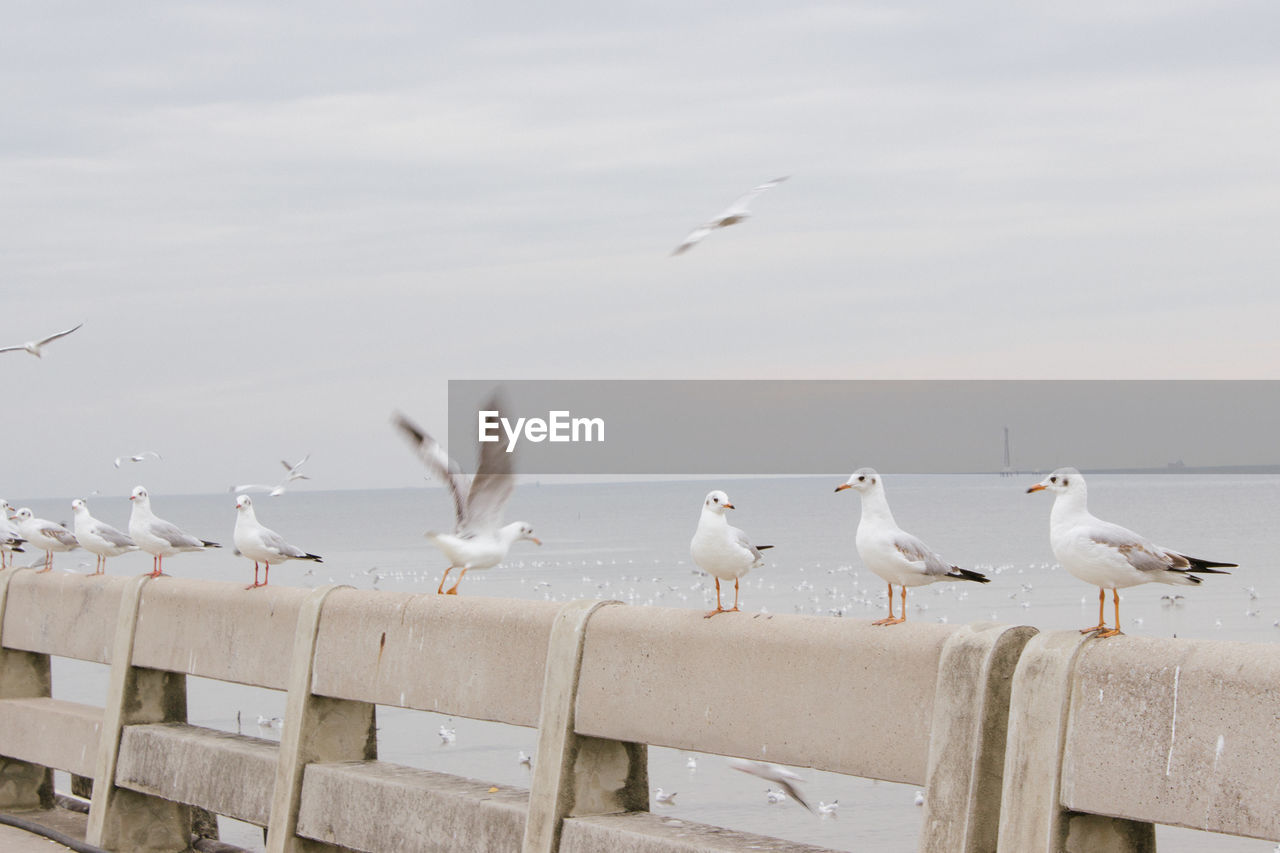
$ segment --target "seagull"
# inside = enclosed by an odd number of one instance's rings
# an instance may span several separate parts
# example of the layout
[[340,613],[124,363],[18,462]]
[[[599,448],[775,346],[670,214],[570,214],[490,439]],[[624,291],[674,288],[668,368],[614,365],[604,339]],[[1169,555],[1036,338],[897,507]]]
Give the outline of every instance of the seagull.
[[660,787],[656,789],[654,796],[657,803],[665,805],[675,805],[675,798],[679,792],[666,792]]
[[779,789],[766,789],[765,793],[767,799],[770,804],[775,804],[786,801],[788,798],[785,792]]
[[691,771],[696,771],[697,767],[697,757],[692,755],[687,757],[686,764],[686,768]]
[[[393,420],[398,429],[409,439],[432,474],[444,482],[451,494],[455,511],[455,528],[453,533],[428,532],[427,537],[450,560],[436,593],[457,594],[458,586],[468,570],[490,568],[503,562],[514,542],[525,540],[541,545],[530,524],[518,521],[499,527],[503,510],[514,490],[515,483],[510,452],[506,452],[506,442],[487,442],[482,444],[477,472],[469,483],[457,464],[437,441],[402,414],[396,414]],[[462,569],[453,586],[445,592],[444,583],[453,568]],[[500,411],[495,397],[483,408],[488,411]]]
[[37,357],[42,357],[42,351],[43,347],[53,341],[68,335],[82,327],[83,323],[61,332],[55,333],[37,341],[30,341],[23,344],[5,347],[0,348],[0,353],[15,351],[25,351]]
[[44,519],[34,518],[31,510],[25,507],[18,510],[16,517],[17,524],[21,537],[34,547],[45,552],[43,567],[37,573],[49,572],[52,568],[53,553],[70,551],[79,546],[76,537],[62,525]]
[[448,744],[453,743],[456,739],[456,730],[453,728],[449,728],[442,724],[437,733],[441,740],[442,744]]
[[13,552],[25,553],[21,546],[26,540],[22,538],[17,528],[11,520],[12,506],[5,500],[0,498],[0,568],[6,568],[10,564]]
[[[770,545],[753,546],[744,532],[728,524],[724,512],[735,508],[724,491],[712,490],[705,498],[698,525],[690,545],[691,556],[698,567],[715,577],[717,608],[705,614],[704,619],[723,612],[738,612],[739,581],[749,570],[763,565],[761,551],[774,547]],[[726,611],[721,605],[720,579],[735,581],[735,605]]]
[[836,817],[839,806],[838,800],[835,800],[830,803],[825,803],[819,800],[818,813],[824,817]]
[[114,460],[114,467],[119,469],[124,462],[140,463],[145,461],[149,458],[153,458],[158,461],[162,461],[161,455],[154,451],[143,451],[137,454],[126,456],[116,457]]
[[679,255],[689,250],[714,230],[735,224],[750,217],[749,205],[760,194],[786,180],[790,176],[781,176],[755,187],[737,199],[727,208],[690,232],[674,250],[671,255]]
[[95,576],[105,574],[105,560],[138,549],[138,545],[127,535],[112,526],[93,517],[83,499],[76,499],[71,503],[75,517],[74,525],[75,535],[81,546],[96,555]]
[[769,763],[739,759],[731,759],[729,763],[735,769],[767,780],[779,784],[785,793],[813,813],[813,809],[805,799],[796,786],[802,779],[791,771],[778,765]]
[[518,763],[531,768],[532,762],[532,757],[521,749],[518,754]]
[[925,801],[925,796],[923,791],[917,790],[914,795],[914,805],[920,807],[924,805]]
[[[1203,580],[1194,573],[1228,573],[1221,570],[1238,564],[1211,561],[1189,556],[1163,547],[1124,527],[1098,519],[1087,510],[1087,484],[1078,470],[1068,467],[1057,469],[1041,482],[1028,488],[1028,493],[1046,490],[1055,494],[1050,519],[1050,543],[1056,559],[1070,574],[1099,587],[1099,624],[1080,631],[1102,638],[1120,635],[1118,589],[1150,582],[1186,585],[1200,584]],[[1113,591],[1115,627],[1108,630],[1104,616],[1105,592],[1108,588]]]
[[132,492],[130,499],[133,503],[128,529],[130,535],[141,549],[153,555],[153,570],[150,577],[158,577],[163,574],[162,567],[163,558],[187,551],[194,551],[222,547],[217,543],[193,537],[169,522],[159,518],[152,511],[147,490],[142,486],[136,486]]
[[[236,549],[245,557],[255,562],[255,581],[246,590],[268,585],[270,564],[295,559],[323,562],[320,556],[306,552],[284,541],[278,534],[262,525],[257,519],[251,500],[247,495],[239,495],[236,500],[237,516],[233,537]],[[258,582],[259,561],[266,565],[262,582]]]
[[[875,470],[863,467],[853,472],[846,483],[836,488],[836,492],[853,489],[861,495],[862,510],[855,541],[857,552],[866,566],[888,583],[889,616],[872,624],[877,625],[895,625],[906,621],[906,592],[908,586],[919,586],[941,581],[971,581],[988,584],[989,580],[984,574],[950,565],[919,539],[898,527],[888,506],[882,479]],[[901,586],[902,614],[895,618],[893,611],[893,588],[895,584]]]
[[303,479],[312,479],[307,475],[299,473],[299,469],[308,461],[310,454],[308,454],[295,464],[291,464],[284,460],[280,460],[286,471],[285,479],[276,485],[256,484],[243,484],[232,486],[228,491],[233,493],[264,492],[273,497],[284,494],[289,484],[296,480]]
[[262,715],[258,715],[257,724],[260,728],[277,729],[282,728],[283,723],[283,719],[277,715],[269,718]]

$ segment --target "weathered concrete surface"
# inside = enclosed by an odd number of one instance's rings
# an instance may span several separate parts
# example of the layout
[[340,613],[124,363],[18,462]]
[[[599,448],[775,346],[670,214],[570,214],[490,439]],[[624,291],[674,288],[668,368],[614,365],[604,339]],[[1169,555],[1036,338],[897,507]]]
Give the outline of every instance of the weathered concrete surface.
[[301,800],[304,769],[310,763],[377,759],[376,711],[373,704],[312,695],[312,666],[324,602],[338,586],[326,586],[312,591],[304,601],[299,612],[291,658],[293,665],[290,677],[286,715],[275,771],[267,846],[268,853],[311,853],[323,845],[300,838],[295,833]]
[[522,848],[528,792],[505,786],[497,786],[440,773],[374,761],[308,765],[304,773],[303,795],[298,820],[298,834],[309,838],[370,853],[393,851],[400,853],[516,853]]
[[1071,809],[1268,839],[1280,838],[1280,645],[1120,637],[1086,645],[1077,658],[1063,765],[1062,804]]
[[[74,840],[83,841],[87,816],[83,813],[56,807],[49,809],[42,809],[17,812],[17,816],[64,834]],[[68,849],[43,837],[6,826],[0,825],[0,851],[7,853],[54,853]]]
[[527,726],[537,726],[551,624],[561,605],[553,603],[436,595],[342,590],[335,591],[326,601],[317,642],[313,689],[316,694]]
[[945,644],[938,674],[926,786],[927,790],[919,847],[921,851],[954,851],[958,853],[985,853],[996,850],[1012,675],[1025,645],[1037,632],[1031,627],[978,623],[960,627]]
[[167,723],[125,727],[117,767],[116,784],[131,790],[186,804],[201,806],[217,813],[262,826],[267,825],[277,758],[277,746],[274,741],[183,724]]
[[18,571],[10,582],[8,594],[11,608],[3,626],[3,645],[7,648],[40,652],[100,663],[109,663],[113,644],[120,598],[127,578],[106,576],[94,577],[55,571],[41,576],[29,571]]
[[191,810],[185,805],[122,788],[115,784],[122,732],[125,726],[164,722],[186,722],[186,684],[184,675],[152,669],[139,669],[132,664],[142,594],[153,579],[144,575],[128,578],[122,591],[113,642],[111,670],[94,775],[95,782],[85,839],[105,849],[141,853],[168,853],[185,847],[191,835]]
[[524,853],[554,853],[558,848],[562,822],[566,816],[644,810],[648,808],[647,746],[575,735],[575,709],[586,631],[592,616],[605,608],[621,606],[619,602],[581,601],[565,604],[553,622],[542,694],[538,749],[523,848]]
[[[597,613],[588,625],[577,711],[577,730],[579,734],[819,768],[882,780],[923,784],[926,774],[934,695],[942,649],[956,626],[911,622],[885,629],[860,620],[728,613],[708,620],[695,610],[648,607],[612,607]],[[786,704],[788,725],[778,726],[778,703]]]
[[565,820],[559,853],[669,853],[739,853],[744,850],[780,853],[830,853],[828,848],[793,842],[691,822],[644,812],[622,815],[607,815],[573,818]]
[[1060,805],[1060,786],[1064,740],[1070,703],[1071,681],[1077,656],[1092,637],[1073,631],[1038,634],[1027,643],[1016,668],[1012,686],[998,840],[999,853],[1149,853],[1154,844],[1154,827],[1150,824],[1073,814]]
[[22,699],[0,699],[0,754],[85,776],[93,776],[96,762],[103,716],[102,708],[44,697]]
[[138,614],[133,665],[281,690],[287,688],[290,662],[287,655],[262,653],[292,647],[298,610],[309,590],[283,586],[270,586],[246,590],[239,584],[166,577],[146,586]]
[[[52,770],[44,766],[6,757],[0,757],[0,809],[50,808],[53,804],[53,779]],[[5,648],[0,644],[0,699],[15,699],[37,697],[51,696],[51,676],[50,659],[47,654]],[[9,569],[0,572],[0,637],[4,632],[5,617],[8,612],[9,592],[15,579],[35,574],[26,569]]]

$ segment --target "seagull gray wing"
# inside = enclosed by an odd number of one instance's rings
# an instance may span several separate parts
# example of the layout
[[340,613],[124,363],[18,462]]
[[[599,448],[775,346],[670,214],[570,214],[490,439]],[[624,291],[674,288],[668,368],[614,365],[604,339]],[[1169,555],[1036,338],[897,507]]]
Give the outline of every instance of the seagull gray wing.
[[439,442],[402,414],[396,413],[393,417],[393,423],[411,443],[430,472],[448,487],[454,504],[457,529],[461,529],[467,518],[467,479],[458,466],[448,455]]
[[50,524],[39,527],[39,532],[49,538],[55,540],[61,544],[74,547],[79,544],[77,539],[70,531],[56,524]]
[[95,520],[95,524],[91,527],[91,531],[112,545],[118,547],[136,547],[136,544],[132,538],[115,528],[102,522]]
[[751,202],[762,193],[786,180],[790,176],[782,176],[766,182],[753,188],[738,198],[718,218],[726,218],[747,212]]
[[673,250],[672,255],[679,255],[689,250],[714,230],[714,226],[704,224],[696,228],[687,235],[681,243]]
[[154,518],[149,523],[147,529],[150,534],[165,541],[172,547],[200,548],[205,545],[203,541],[186,533],[173,524],[158,518]]
[[762,549],[767,549],[774,546],[754,546],[745,532],[737,528],[730,527],[730,532],[737,544],[750,552],[755,560],[762,560]]
[[42,346],[52,341],[66,336],[79,329],[84,325],[81,323],[76,326],[66,330],[51,335],[37,342],[37,346]]
[[924,564],[924,573],[931,576],[948,574],[953,568],[945,562],[922,541],[913,535],[900,531],[893,543],[895,548],[903,557],[912,562]]
[[298,558],[305,556],[305,552],[288,543],[276,532],[262,526],[259,531],[260,541],[264,548],[287,557]]
[[281,460],[281,463],[287,472],[290,479],[310,479],[308,476],[296,473],[309,459],[310,455],[309,453],[297,463],[291,465],[287,460]]
[[[513,454],[508,452],[510,437],[504,437],[499,441],[482,443],[477,471],[471,483],[459,532],[476,532],[495,531],[501,524],[503,511],[515,488]],[[495,395],[484,406],[485,411],[501,412],[501,402]]]
[[1120,555],[1136,570],[1146,572],[1186,569],[1190,564],[1178,554],[1179,560],[1140,535],[1118,525],[1103,522],[1102,524],[1089,530],[1087,534],[1089,539],[1095,543],[1112,549]]

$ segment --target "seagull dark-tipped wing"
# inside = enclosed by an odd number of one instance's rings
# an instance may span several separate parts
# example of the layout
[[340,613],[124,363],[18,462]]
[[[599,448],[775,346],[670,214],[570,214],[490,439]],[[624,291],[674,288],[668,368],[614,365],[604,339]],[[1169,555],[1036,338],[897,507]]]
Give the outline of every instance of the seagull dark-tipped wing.
[[405,435],[433,476],[440,480],[448,487],[454,504],[457,530],[462,530],[468,516],[467,479],[458,466],[447,454],[441,444],[403,414],[397,413],[393,417],[393,423]]

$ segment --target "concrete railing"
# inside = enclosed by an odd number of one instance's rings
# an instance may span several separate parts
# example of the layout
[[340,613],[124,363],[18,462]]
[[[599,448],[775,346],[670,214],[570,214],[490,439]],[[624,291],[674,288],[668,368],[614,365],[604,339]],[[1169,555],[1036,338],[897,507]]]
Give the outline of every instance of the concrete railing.
[[[241,589],[238,585],[169,578],[99,578],[11,569],[0,574],[0,810],[49,804],[52,768],[94,779],[87,840],[110,850],[175,851],[186,848],[192,806],[265,826],[268,851],[384,850],[665,851],[760,849],[818,850],[723,829],[660,820],[648,813],[647,746],[654,745],[792,764],[920,786],[926,790],[922,851],[1152,850],[1151,822],[1174,823],[1245,835],[1280,836],[1273,768],[1280,757],[1280,648],[1124,638],[1085,644],[1076,633],[1039,635],[1029,626],[908,624],[885,630],[856,620],[743,614],[706,620],[693,611],[590,602],[553,603],[356,591],[341,587]],[[537,728],[540,739],[529,792],[378,761],[375,709],[380,704]],[[187,674],[288,692],[280,743],[187,725]],[[50,655],[109,664],[109,685],[101,707],[51,700]]]

